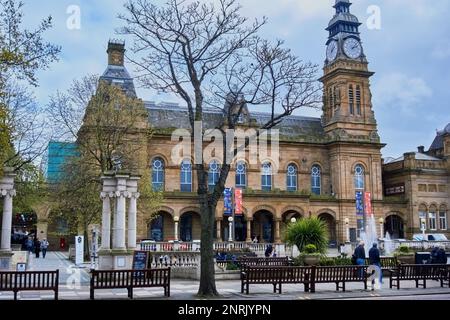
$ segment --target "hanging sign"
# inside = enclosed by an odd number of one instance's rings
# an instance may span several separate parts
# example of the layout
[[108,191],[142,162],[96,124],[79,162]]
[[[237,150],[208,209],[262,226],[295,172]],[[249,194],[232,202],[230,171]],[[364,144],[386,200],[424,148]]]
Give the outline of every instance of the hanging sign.
[[232,192],[232,188],[225,188],[224,193],[224,215],[227,216],[231,216],[233,213],[233,209]]
[[82,236],[76,236],[75,239],[75,243],[76,249],[75,251],[76,255],[75,264],[78,265],[83,264],[84,260],[84,237]]
[[242,189],[236,189],[235,192],[235,214],[238,215],[242,215],[243,213],[243,193]]
[[356,191],[356,215],[359,216],[363,216],[364,214],[363,194],[363,193],[358,191],[357,193]]
[[365,197],[364,201],[365,207],[365,213],[367,216],[372,215],[373,215],[371,199],[371,193],[369,192],[365,192]]

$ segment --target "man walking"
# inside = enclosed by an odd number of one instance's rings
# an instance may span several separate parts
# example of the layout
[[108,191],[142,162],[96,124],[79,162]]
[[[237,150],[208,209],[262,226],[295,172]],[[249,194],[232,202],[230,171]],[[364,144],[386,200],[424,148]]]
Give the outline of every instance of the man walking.
[[374,243],[372,248],[370,249],[369,254],[369,261],[370,265],[373,265],[378,267],[380,276],[379,281],[380,284],[384,283],[383,282],[383,278],[381,266],[381,261],[380,252],[378,248],[376,243]]
[[41,249],[44,260],[45,259],[47,251],[49,244],[49,242],[45,239],[43,239],[41,243]]
[[[363,241],[361,241],[359,245],[355,250],[354,253],[353,258],[358,266],[364,266],[366,257],[364,246],[365,245]],[[363,278],[364,271],[361,267],[360,270],[358,270],[359,277]]]

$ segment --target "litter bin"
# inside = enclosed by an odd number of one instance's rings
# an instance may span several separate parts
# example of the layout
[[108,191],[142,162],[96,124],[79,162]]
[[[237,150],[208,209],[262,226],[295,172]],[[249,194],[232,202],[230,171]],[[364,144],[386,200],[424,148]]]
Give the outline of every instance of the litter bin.
[[431,259],[431,253],[429,252],[417,252],[415,255],[415,264],[426,264],[430,263]]

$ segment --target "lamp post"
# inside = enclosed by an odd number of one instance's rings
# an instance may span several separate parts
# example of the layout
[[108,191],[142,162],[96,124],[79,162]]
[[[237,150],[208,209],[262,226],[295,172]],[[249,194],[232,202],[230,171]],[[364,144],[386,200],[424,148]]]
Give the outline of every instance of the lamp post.
[[298,221],[297,220],[294,216],[293,218],[290,219],[292,220],[290,220],[292,224],[294,224]]
[[350,243],[350,239],[349,224],[350,222],[349,218],[345,218],[344,221],[345,224],[346,240],[347,243]]
[[380,239],[383,239],[384,237],[384,219],[382,218],[379,219],[380,229]]
[[229,217],[228,219],[229,225],[229,242],[233,242],[233,231],[232,229],[233,225],[233,221],[234,221],[233,217]]
[[174,238],[175,242],[178,242],[179,241],[178,236],[178,228],[179,220],[180,220],[179,216],[175,216],[174,219]]
[[424,218],[422,218],[420,219],[421,223],[421,229],[423,236],[423,241],[427,239],[425,239],[426,225],[426,219]]

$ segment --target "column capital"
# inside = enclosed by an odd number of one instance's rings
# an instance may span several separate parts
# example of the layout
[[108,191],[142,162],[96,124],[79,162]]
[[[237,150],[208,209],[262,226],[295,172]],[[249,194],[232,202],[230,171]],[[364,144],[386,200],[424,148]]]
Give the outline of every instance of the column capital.
[[7,196],[10,197],[15,197],[17,194],[15,189],[11,189],[7,190],[5,189],[1,189],[0,192],[0,196],[7,197]]

